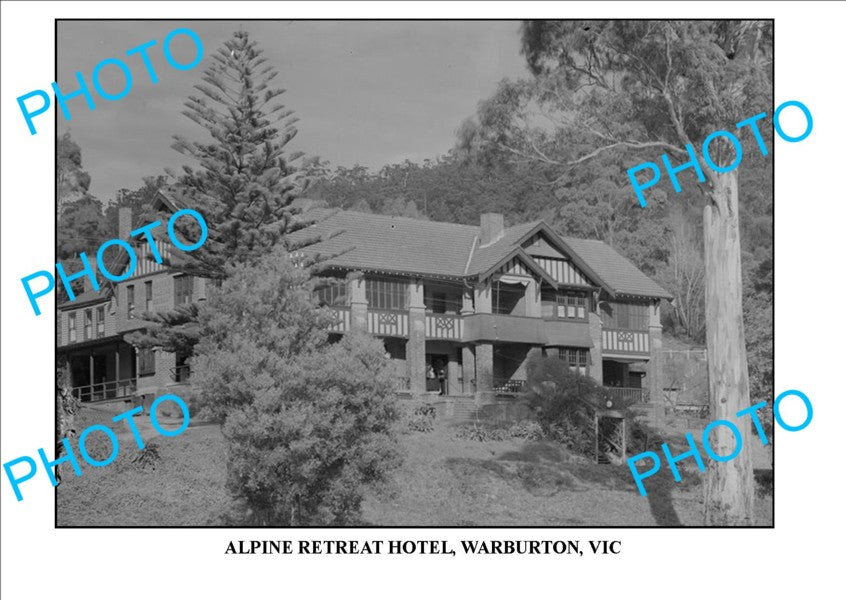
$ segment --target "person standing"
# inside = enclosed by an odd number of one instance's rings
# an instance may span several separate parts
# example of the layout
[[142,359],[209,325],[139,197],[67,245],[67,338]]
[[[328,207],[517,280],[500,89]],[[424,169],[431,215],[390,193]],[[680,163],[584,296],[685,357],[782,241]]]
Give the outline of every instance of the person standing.
[[446,373],[443,365],[439,365],[438,372],[438,378],[440,391],[440,395],[446,395]]

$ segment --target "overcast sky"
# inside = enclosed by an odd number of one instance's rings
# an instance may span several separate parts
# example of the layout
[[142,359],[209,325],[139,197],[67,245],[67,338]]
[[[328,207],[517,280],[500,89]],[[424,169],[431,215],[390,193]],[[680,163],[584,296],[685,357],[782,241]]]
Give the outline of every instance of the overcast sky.
[[[408,158],[414,161],[435,157],[451,149],[459,123],[474,113],[478,102],[491,94],[502,77],[517,78],[528,73],[519,52],[518,21],[459,21],[389,22],[359,21],[65,21],[58,23],[58,83],[63,92],[76,90],[74,74],[79,69],[90,84],[93,67],[107,57],[123,58],[133,73],[133,87],[125,98],[109,102],[94,96],[96,109],[90,112],[81,96],[67,101],[73,120],[58,116],[58,134],[69,131],[83,151],[83,166],[92,176],[91,193],[108,203],[119,188],[139,188],[143,176],[161,174],[165,167],[180,167],[186,160],[170,148],[173,133],[196,139],[202,132],[197,125],[180,114],[184,100],[191,94],[211,54],[239,27],[245,28],[264,50],[268,60],[280,71],[274,83],[288,90],[281,98],[299,116],[299,133],[289,147],[329,160],[333,166],[361,164],[373,169]],[[195,30],[204,44],[204,62],[189,71],[176,71],[163,59],[161,47],[166,34],[180,26]],[[158,42],[149,52],[160,82],[152,84],[138,56],[126,58],[126,51],[153,38]],[[113,93],[119,92],[123,80],[114,66],[102,71],[103,88]],[[187,37],[174,38],[174,52],[178,60],[190,61],[194,52]]]

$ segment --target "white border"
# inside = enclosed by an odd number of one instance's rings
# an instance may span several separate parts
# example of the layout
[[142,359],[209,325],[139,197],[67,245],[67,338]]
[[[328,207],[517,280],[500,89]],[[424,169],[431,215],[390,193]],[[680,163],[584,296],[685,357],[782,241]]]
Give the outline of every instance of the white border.
[[[473,597],[541,597],[586,594],[603,599],[617,593],[632,597],[741,595],[773,590],[810,597],[843,587],[839,584],[841,515],[839,434],[844,418],[842,347],[840,245],[844,212],[839,178],[842,140],[842,5],[833,3],[405,3],[161,3],[6,3],[2,5],[2,257],[2,454],[5,460],[51,446],[53,431],[53,308],[43,302],[44,316],[35,318],[21,289],[21,276],[50,266],[53,256],[53,131],[51,119],[41,119],[38,136],[28,136],[14,98],[30,90],[45,88],[53,79],[54,17],[91,18],[139,17],[270,18],[416,18],[769,17],[776,18],[776,103],[796,98],[809,106],[816,122],[812,136],[798,144],[777,143],[777,252],[778,340],[776,390],[799,388],[809,395],[816,409],[813,424],[801,433],[779,433],[776,530],[663,530],[467,530],[231,531],[219,530],[54,530],[51,488],[32,484],[24,502],[16,503],[7,481],[2,482],[2,597],[7,598],[45,598],[54,591],[81,598],[220,597],[256,594],[278,597],[421,597],[469,595]],[[279,556],[227,557],[222,554],[229,539],[421,539],[483,539],[622,539],[621,557],[395,557]]]

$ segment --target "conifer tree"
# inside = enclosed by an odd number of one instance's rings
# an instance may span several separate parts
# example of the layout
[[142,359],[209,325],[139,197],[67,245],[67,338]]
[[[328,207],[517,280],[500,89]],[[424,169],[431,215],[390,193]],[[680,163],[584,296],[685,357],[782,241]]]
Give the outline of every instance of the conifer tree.
[[291,227],[295,208],[291,205],[305,183],[304,172],[296,163],[301,153],[286,153],[286,146],[296,135],[296,117],[278,100],[285,90],[271,86],[271,82],[278,74],[246,32],[238,30],[211,58],[212,64],[204,71],[201,82],[194,87],[200,94],[189,96],[183,114],[206,130],[207,140],[192,142],[175,135],[174,149],[190,158],[195,165],[186,165],[172,190],[176,204],[200,211],[208,223],[209,237],[202,247],[185,258],[178,266],[187,273],[219,280],[225,278],[228,264],[251,263],[271,250]]
[[[296,117],[278,99],[286,90],[271,86],[278,73],[267,61],[258,45],[243,31],[238,31],[212,55],[199,84],[194,86],[198,93],[189,97],[182,113],[205,130],[203,141],[191,141],[175,135],[173,148],[190,159],[192,164],[184,165],[180,174],[169,171],[175,182],[166,192],[179,208],[193,208],[202,214],[208,226],[208,237],[203,246],[189,254],[177,255],[171,264],[181,272],[220,282],[235,270],[254,263],[283,242],[284,235],[296,227],[292,217],[298,212],[293,202],[306,185],[305,171],[298,162],[302,154],[286,152],[286,146],[296,135]],[[153,323],[146,332],[133,333],[128,340],[139,347],[158,346],[167,351],[191,354],[199,336],[196,305],[184,305],[171,310],[144,317]],[[184,240],[197,240],[200,232],[190,218],[176,221],[176,233]]]

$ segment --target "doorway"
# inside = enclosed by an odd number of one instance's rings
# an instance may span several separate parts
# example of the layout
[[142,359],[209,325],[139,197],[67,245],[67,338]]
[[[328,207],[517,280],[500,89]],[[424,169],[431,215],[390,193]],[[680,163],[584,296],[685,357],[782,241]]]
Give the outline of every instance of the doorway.
[[435,392],[441,395],[445,395],[449,394],[448,384],[449,376],[449,356],[445,354],[426,354],[426,392]]

